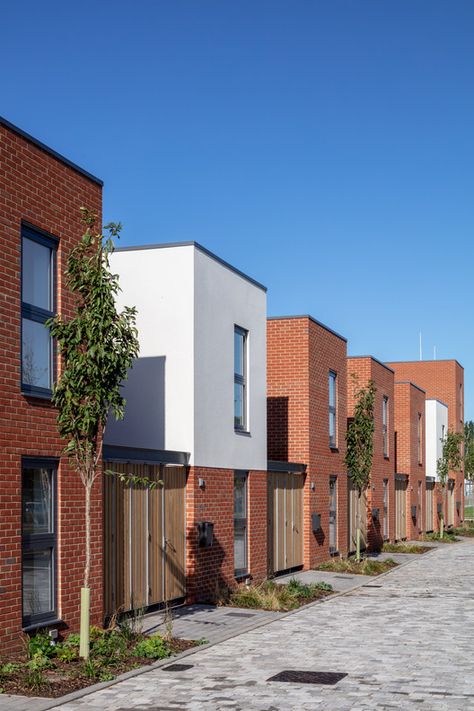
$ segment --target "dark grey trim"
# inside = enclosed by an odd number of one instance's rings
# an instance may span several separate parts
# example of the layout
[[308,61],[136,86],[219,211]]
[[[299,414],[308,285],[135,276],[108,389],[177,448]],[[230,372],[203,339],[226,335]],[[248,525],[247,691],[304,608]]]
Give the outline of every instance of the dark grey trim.
[[53,157],[64,164],[87,178],[102,187],[103,185],[103,181],[71,161],[34,137],[13,124],[0,115],[0,125],[1,125],[27,140]]
[[338,338],[346,343],[347,343],[347,339],[340,334],[329,327],[312,316],[308,314],[304,314],[300,315],[276,316],[267,317],[267,321],[276,320],[304,319],[308,319],[314,323]]
[[114,251],[118,252],[137,251],[159,249],[173,248],[193,246],[193,247],[223,266],[265,292],[267,292],[267,288],[259,282],[224,260],[197,242],[193,241],[182,241],[184,242],[160,243],[155,243],[151,244],[116,248]]
[[412,386],[418,390],[423,393],[426,393],[426,390],[425,390],[416,384],[412,381],[408,380],[404,381],[395,381],[395,385],[400,384],[407,384],[411,386]]
[[348,356],[348,360],[353,359],[364,359],[368,358],[372,360],[380,365],[389,371],[393,373],[395,373],[395,371],[389,366],[375,357],[371,355],[362,355],[360,356]]
[[458,360],[454,358],[450,359],[446,359],[428,360],[394,361],[387,361],[395,365],[398,364],[410,364],[425,363],[448,362],[454,362],[461,367],[464,371],[464,367],[460,364]]
[[267,471],[278,472],[285,472],[306,473],[307,465],[303,463],[299,463],[276,461],[268,461],[267,466]]
[[426,483],[435,483],[436,480],[435,477],[426,476]]
[[102,453],[104,461],[112,461],[137,462],[155,464],[171,464],[187,466],[189,462],[190,453],[168,450],[161,450],[137,448],[114,445],[104,445]]
[[407,482],[405,481],[408,481],[408,474],[396,473],[395,476],[395,480]]

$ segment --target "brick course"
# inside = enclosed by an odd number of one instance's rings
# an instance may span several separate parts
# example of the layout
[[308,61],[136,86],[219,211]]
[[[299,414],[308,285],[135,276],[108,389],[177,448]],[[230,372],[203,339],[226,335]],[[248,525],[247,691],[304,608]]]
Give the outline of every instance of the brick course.
[[[40,457],[60,457],[63,444],[57,435],[55,410],[47,400],[24,396],[20,391],[20,329],[21,297],[20,284],[21,224],[25,221],[59,238],[57,257],[57,310],[65,316],[72,315],[73,302],[64,287],[63,274],[69,252],[82,236],[79,208],[83,205],[95,210],[101,219],[101,186],[17,133],[0,123],[0,447],[2,454],[0,473],[0,639],[2,650],[16,650],[21,647],[20,632],[22,624],[21,599],[21,457],[26,455]],[[61,458],[57,477],[58,579],[58,614],[69,630],[77,629],[79,622],[79,592],[82,581],[84,558],[83,486],[65,460]],[[91,582],[92,593],[91,614],[93,623],[102,621],[102,518],[101,483],[99,478],[94,490],[92,504],[92,534],[93,552]]]

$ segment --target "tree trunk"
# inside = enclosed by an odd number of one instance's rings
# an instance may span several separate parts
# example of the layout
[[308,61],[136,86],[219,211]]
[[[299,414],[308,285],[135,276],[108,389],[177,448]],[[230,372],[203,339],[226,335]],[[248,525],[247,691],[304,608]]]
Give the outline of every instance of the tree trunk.
[[80,656],[86,660],[89,656],[90,601],[90,590],[89,586],[91,559],[91,521],[90,510],[92,482],[90,477],[85,484],[85,523],[86,545],[86,552],[83,587],[81,590],[81,605],[80,628]]

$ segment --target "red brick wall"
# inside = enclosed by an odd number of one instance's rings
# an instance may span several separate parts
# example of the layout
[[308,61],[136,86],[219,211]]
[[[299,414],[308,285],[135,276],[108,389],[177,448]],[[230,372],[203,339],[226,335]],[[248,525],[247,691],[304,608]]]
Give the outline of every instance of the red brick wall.
[[[57,436],[55,411],[46,400],[23,396],[20,391],[20,278],[21,224],[23,219],[59,238],[58,261],[58,310],[65,316],[72,315],[72,301],[64,289],[62,276],[70,249],[79,241],[83,232],[78,209],[84,205],[96,210],[101,217],[101,190],[100,186],[0,124],[0,409],[0,448],[2,452],[0,475],[0,643],[3,650],[20,648],[21,611],[21,455],[59,457],[63,444]],[[69,629],[77,629],[79,622],[79,599],[84,560],[83,486],[63,458],[58,473],[58,613]],[[92,595],[92,621],[99,623],[102,619],[102,521],[101,482],[99,477],[93,496],[93,526],[92,539],[94,548],[91,579]]]
[[[425,392],[410,382],[395,382],[395,425],[396,447],[396,472],[408,475],[406,520],[407,524],[407,539],[416,540],[425,529],[426,488],[425,457]],[[418,418],[421,414],[421,463],[419,462],[418,443]],[[417,511],[416,520],[412,517],[411,506],[416,506]]]
[[[186,494],[186,514],[187,544],[186,557],[188,602],[204,602],[213,601],[218,593],[226,588],[235,587],[234,561],[234,470],[213,468],[191,467],[188,476]],[[248,571],[254,580],[262,580],[267,574],[267,473],[262,471],[250,471],[248,475],[247,488]],[[197,524],[200,520],[214,522],[214,538],[212,547],[204,548],[198,546]],[[199,477],[205,481],[204,487],[199,488]]]
[[[448,407],[448,428],[454,431],[462,433],[464,418],[464,369],[455,359],[449,360],[396,362],[387,364],[395,370],[397,380],[410,380],[426,391],[426,398],[435,398],[445,403]],[[455,507],[455,526],[459,525],[464,517],[464,473],[460,472],[451,472],[450,476],[455,480],[456,493],[455,500],[461,500],[461,509],[459,513]],[[435,512],[435,529],[437,531],[436,500],[434,504]],[[442,502],[441,496],[437,490],[437,501]],[[447,513],[445,509],[445,520],[447,520]]]
[[[308,569],[329,558],[329,476],[337,475],[338,517],[338,549],[343,556],[347,553],[347,478],[344,460],[347,417],[346,404],[346,341],[306,316],[295,318],[269,319],[267,331],[268,456],[270,460],[298,462],[307,464],[304,495],[304,565]],[[328,379],[330,370],[337,372],[337,449],[331,450],[329,443],[329,402]],[[311,513],[321,513],[321,533],[313,534],[311,528]]]
[[[348,395],[347,412],[349,418],[353,416],[355,401],[355,392],[357,388],[366,386],[371,379],[376,385],[375,410],[374,449],[370,487],[367,493],[367,507],[368,519],[367,524],[369,549],[377,549],[382,545],[383,537],[382,517],[383,513],[383,481],[387,478],[389,490],[388,513],[389,524],[388,528],[390,541],[394,538],[395,522],[395,493],[394,474],[395,452],[394,425],[394,375],[392,371],[371,357],[349,357],[347,364]],[[388,421],[387,425],[389,441],[388,457],[384,457],[383,444],[382,413],[384,396],[388,397]],[[373,522],[371,512],[372,508],[378,508],[380,512],[380,522]]]

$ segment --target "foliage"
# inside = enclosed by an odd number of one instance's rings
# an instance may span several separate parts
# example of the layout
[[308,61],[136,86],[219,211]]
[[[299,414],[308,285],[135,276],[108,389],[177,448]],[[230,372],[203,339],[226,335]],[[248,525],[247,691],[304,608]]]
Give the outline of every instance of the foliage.
[[385,542],[382,547],[383,552],[399,553],[412,554],[423,554],[429,552],[432,548],[416,544],[398,543],[389,543]]
[[366,387],[357,387],[357,381],[354,375],[355,398],[354,415],[348,425],[346,436],[347,447],[345,461],[350,479],[360,495],[369,487],[373,455],[374,417],[374,408],[376,389],[375,384],[371,379]]
[[447,434],[442,442],[442,455],[437,462],[437,473],[441,487],[445,489],[450,471],[458,471],[461,467],[462,462],[461,447],[464,437],[463,433],[448,430]]
[[120,630],[123,636],[130,641],[136,640],[142,633],[145,608],[141,607],[124,616],[120,622]]
[[55,644],[47,632],[40,632],[28,639],[27,648],[28,657],[32,658],[38,654],[48,657],[51,657],[55,655]]
[[467,421],[464,426],[464,474],[465,478],[470,480],[474,479],[474,421]]
[[452,529],[448,531],[444,531],[441,535],[441,532],[434,532],[428,533],[423,535],[423,540],[425,540],[443,543],[454,543],[459,542],[459,538],[458,538],[453,534]]
[[256,585],[241,585],[231,592],[222,600],[222,604],[229,604],[236,607],[277,611],[285,611],[298,608],[300,605],[327,595],[332,591],[332,587],[321,583],[305,584],[296,579],[292,579],[287,585],[279,584],[272,580],[268,580]]
[[171,652],[166,642],[162,636],[158,634],[155,634],[139,642],[133,649],[133,654],[138,657],[142,657],[152,659],[162,659],[170,656]]
[[317,568],[321,570],[340,573],[356,574],[374,576],[388,571],[398,565],[393,559],[387,559],[382,561],[365,558],[358,562],[355,558],[343,559],[335,558],[331,560],[323,563]]

